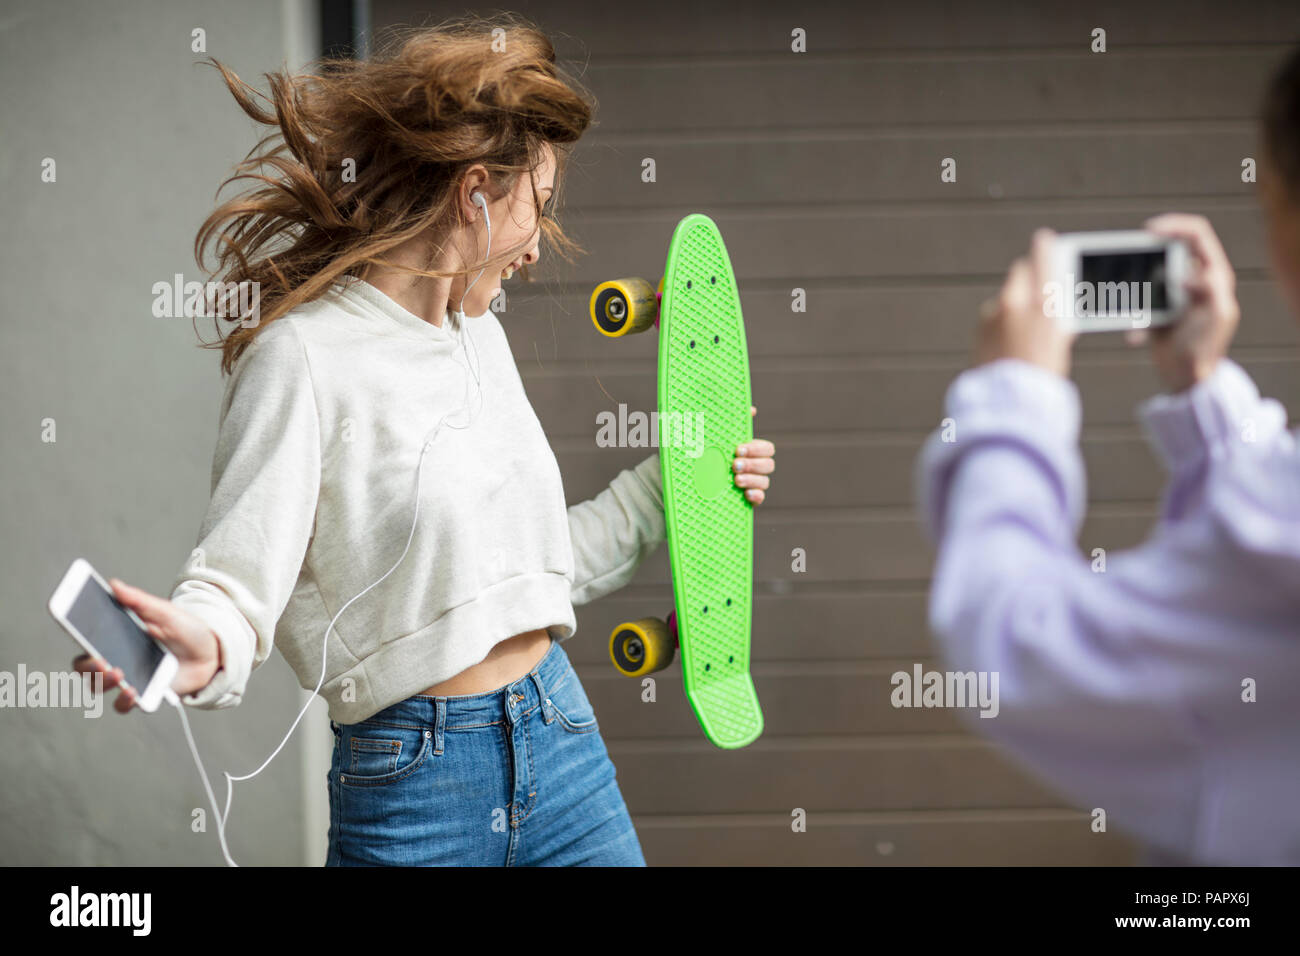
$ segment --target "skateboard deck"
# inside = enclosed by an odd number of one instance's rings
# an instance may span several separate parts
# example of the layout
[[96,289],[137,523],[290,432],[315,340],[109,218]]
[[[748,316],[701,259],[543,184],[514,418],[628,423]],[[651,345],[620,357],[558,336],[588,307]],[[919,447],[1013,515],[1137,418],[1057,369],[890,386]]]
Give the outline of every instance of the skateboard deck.
[[[762,733],[763,717],[750,673],[753,560],[753,506],[735,484],[732,467],[736,446],[752,438],[750,377],[742,312],[733,270],[719,229],[708,216],[691,213],[677,224],[671,240],[656,310],[649,301],[653,292],[644,280],[618,280],[598,286],[592,297],[592,318],[604,334],[617,335],[647,327],[650,312],[656,312],[659,328],[658,372],[659,448],[675,609],[675,642],[680,651],[685,693],[708,740],[727,750],[748,745]],[[617,668],[633,677],[669,663],[672,633],[650,627],[651,618],[617,628],[611,638],[611,655]],[[631,636],[643,657],[629,661],[619,648]],[[608,287],[620,285],[626,296],[611,299]]]

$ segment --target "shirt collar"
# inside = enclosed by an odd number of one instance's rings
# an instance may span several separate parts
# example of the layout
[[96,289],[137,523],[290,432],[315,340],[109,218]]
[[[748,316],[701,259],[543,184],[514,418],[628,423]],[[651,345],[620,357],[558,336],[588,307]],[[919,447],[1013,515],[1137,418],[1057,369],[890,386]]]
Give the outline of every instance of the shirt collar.
[[403,334],[428,341],[456,342],[455,320],[449,313],[445,318],[442,326],[436,325],[409,311],[379,289],[362,279],[349,276],[336,283],[334,289],[340,295],[359,305],[367,314],[391,324]]

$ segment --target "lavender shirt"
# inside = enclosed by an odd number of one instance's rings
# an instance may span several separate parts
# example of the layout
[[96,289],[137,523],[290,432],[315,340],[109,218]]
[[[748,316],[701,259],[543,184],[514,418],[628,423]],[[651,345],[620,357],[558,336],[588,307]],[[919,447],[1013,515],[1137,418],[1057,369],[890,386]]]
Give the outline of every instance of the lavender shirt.
[[1081,404],[1074,384],[1023,361],[1006,359],[967,371],[953,381],[945,401],[951,428],[930,435],[918,462],[919,506],[938,551],[930,598],[930,621],[951,670],[999,672],[1000,711],[995,718],[970,721],[1076,806],[1106,809],[1108,824],[1129,831],[1150,845],[1199,863],[1300,864],[1300,454],[1280,403],[1262,398],[1246,372],[1225,358],[1210,378],[1180,395],[1154,397],[1138,409],[1148,436],[1170,473],[1159,522],[1146,542],[1133,550],[1107,553],[1103,572],[1075,544],[1085,507],[1085,474],[1078,446]]

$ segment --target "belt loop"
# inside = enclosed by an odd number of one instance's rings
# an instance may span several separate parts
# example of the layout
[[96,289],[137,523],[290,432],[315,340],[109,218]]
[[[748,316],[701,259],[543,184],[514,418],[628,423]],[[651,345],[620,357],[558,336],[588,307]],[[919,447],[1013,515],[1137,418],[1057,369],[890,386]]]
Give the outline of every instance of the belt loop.
[[442,755],[444,746],[444,734],[447,706],[447,697],[438,697],[434,699],[435,715],[435,724],[434,755]]
[[547,694],[544,684],[538,669],[534,669],[530,674],[536,686],[544,718],[545,723],[549,725],[554,720],[553,709],[553,705]]

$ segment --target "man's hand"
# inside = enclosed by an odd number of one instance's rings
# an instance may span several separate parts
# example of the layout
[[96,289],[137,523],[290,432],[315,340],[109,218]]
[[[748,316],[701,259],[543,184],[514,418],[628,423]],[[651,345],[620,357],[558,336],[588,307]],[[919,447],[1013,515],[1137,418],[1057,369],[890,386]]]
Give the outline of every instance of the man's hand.
[[1064,331],[1056,318],[1047,314],[1044,305],[1044,285],[1050,278],[1049,248],[1056,235],[1048,229],[1040,229],[1034,234],[1029,255],[1016,260],[1011,266],[999,295],[981,305],[974,364],[979,365],[1005,358],[1021,359],[1068,378],[1070,367],[1070,350],[1075,336]]

